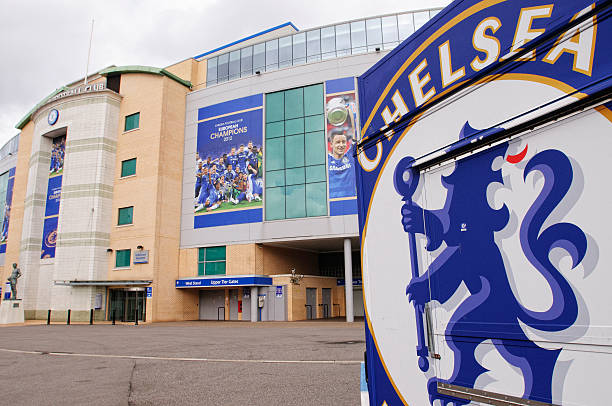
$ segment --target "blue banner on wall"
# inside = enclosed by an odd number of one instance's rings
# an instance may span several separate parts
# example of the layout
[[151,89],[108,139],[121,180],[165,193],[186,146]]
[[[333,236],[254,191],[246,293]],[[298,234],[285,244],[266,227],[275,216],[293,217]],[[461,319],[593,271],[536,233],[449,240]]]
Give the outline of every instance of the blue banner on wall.
[[259,94],[202,108],[198,112],[197,148],[194,172],[196,180],[194,195],[194,228],[199,228],[257,222],[262,221],[263,193],[263,137],[262,133],[263,95]]
[[326,115],[327,149],[328,154],[327,158],[329,181],[330,216],[340,215],[357,214],[355,167],[354,151],[358,138],[357,112],[354,77],[348,77],[325,82],[326,94]]
[[43,240],[41,250],[41,259],[46,258],[54,258],[57,238],[57,230],[60,202],[65,149],[66,136],[62,136],[54,139],[52,149],[47,192],[47,196],[45,210],[45,218],[43,228]]
[[9,170],[8,176],[9,176],[7,188],[4,208],[4,212],[1,231],[0,234],[0,254],[6,252],[6,247],[8,240],[8,232],[12,203],[13,191],[15,176],[15,166]]

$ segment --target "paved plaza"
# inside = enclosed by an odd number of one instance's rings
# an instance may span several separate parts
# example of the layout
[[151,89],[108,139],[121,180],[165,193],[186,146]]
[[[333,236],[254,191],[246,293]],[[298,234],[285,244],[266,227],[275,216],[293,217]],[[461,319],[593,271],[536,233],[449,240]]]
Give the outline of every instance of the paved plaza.
[[0,364],[3,394],[0,398],[1,405],[177,405],[190,404],[213,405],[360,405],[360,366],[365,348],[363,321],[350,324],[339,321],[311,321],[290,323],[200,322],[161,323],[138,325],[33,325],[0,327]]

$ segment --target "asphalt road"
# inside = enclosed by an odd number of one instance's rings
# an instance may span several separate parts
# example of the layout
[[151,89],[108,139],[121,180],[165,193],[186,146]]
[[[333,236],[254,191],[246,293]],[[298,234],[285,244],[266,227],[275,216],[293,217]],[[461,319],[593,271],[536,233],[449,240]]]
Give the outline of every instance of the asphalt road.
[[0,328],[0,379],[2,390],[0,405],[274,405],[360,405],[359,381],[360,364],[365,349],[363,323],[315,322],[287,323],[207,322],[159,323],[136,326],[130,325],[35,325]]

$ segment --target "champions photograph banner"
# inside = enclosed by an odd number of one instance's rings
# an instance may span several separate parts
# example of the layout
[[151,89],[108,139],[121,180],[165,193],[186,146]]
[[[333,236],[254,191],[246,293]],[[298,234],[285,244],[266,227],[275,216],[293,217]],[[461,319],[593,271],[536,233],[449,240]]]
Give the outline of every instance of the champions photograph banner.
[[43,240],[41,250],[41,259],[50,258],[54,258],[57,238],[57,231],[62,181],[66,137],[62,136],[54,139],[51,155],[51,161],[50,165],[46,204],[45,209],[45,216],[43,228]]
[[196,181],[194,191],[194,228],[198,228],[258,222],[263,220],[263,133],[262,129],[263,107],[263,95],[259,94],[198,109],[197,150],[195,160],[194,176]]
[[357,214],[357,205],[355,165],[354,153],[356,144],[358,140],[357,109],[354,77],[349,77],[325,82],[326,90],[326,109],[327,157],[329,184],[330,216]]
[[15,166],[9,170],[7,174],[2,176],[7,176],[8,178],[6,186],[6,191],[4,203],[4,207],[2,221],[2,227],[0,235],[0,254],[5,253],[8,240],[8,231],[12,201],[14,181],[15,175]]

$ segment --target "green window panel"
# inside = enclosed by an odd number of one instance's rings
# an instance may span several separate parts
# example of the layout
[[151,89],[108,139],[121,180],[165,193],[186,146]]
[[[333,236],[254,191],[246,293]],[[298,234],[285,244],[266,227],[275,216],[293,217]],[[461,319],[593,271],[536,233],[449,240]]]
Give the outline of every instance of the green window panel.
[[286,136],[285,139],[285,167],[288,168],[299,167],[304,166],[304,134],[298,134],[300,135]]
[[226,273],[226,265],[225,261],[221,261],[219,262],[206,262],[205,265],[205,274],[208,275],[225,275]]
[[323,84],[319,84],[310,86],[304,88],[304,115],[307,116],[315,115],[324,113],[323,88]]
[[120,208],[119,207],[118,218],[118,225],[122,225],[131,224],[133,223],[133,206],[128,207]]
[[121,173],[121,177],[132,176],[130,175],[135,175],[136,171],[136,158],[135,158],[127,160],[123,161],[122,160]]
[[300,184],[302,185],[288,186],[286,188],[286,218],[299,218],[306,217],[305,184]]
[[284,128],[284,121],[278,121],[280,122],[275,122],[266,124],[266,139],[276,138],[279,137],[283,137],[285,129]]
[[285,187],[276,187],[274,188],[266,188],[266,220],[276,220],[285,218]]
[[139,121],[140,113],[134,113],[136,114],[132,114],[125,117],[125,124],[124,131],[128,131],[139,128]]
[[217,247],[212,247],[206,248],[206,261],[225,261],[226,259],[226,247],[224,246],[221,246]]
[[305,137],[305,165],[319,165],[325,163],[325,139],[324,132],[320,131],[320,132],[307,133]]
[[317,216],[322,216],[327,215],[327,203],[326,182],[321,182],[315,183],[306,184],[306,211],[308,217]]
[[204,276],[205,274],[205,263],[203,262],[199,263],[198,264],[198,276]]
[[302,118],[296,118],[298,119],[294,119],[285,121],[285,136],[303,133],[304,133],[304,119]]
[[270,171],[284,169],[285,167],[285,143],[284,138],[275,138],[277,139],[266,140],[266,149],[265,151],[266,155],[265,160],[266,166],[266,170]]
[[304,95],[303,88],[298,88],[285,91],[285,103],[284,107],[285,115],[285,120],[288,120],[305,116],[304,115]]
[[115,267],[118,268],[125,267],[129,267],[131,263],[131,249],[128,249],[124,250],[117,250],[116,253],[116,262]]
[[285,170],[279,170],[277,171],[272,171],[266,172],[266,185],[269,187],[285,186]]
[[266,122],[269,123],[270,122],[281,121],[285,119],[284,112],[284,92],[277,92],[277,93],[266,94]]
[[315,116],[311,116],[305,117],[305,132],[323,131],[324,129],[324,115],[313,115]]
[[326,180],[326,165],[316,165],[314,166],[307,166],[305,169],[306,178],[305,181],[306,183],[325,182]]
[[291,185],[304,184],[305,182],[305,172],[303,167],[298,167],[300,168],[287,169],[286,172],[286,183],[287,185]]
[[201,262],[205,261],[205,255],[206,249],[204,248],[199,248],[198,257],[198,261]]

